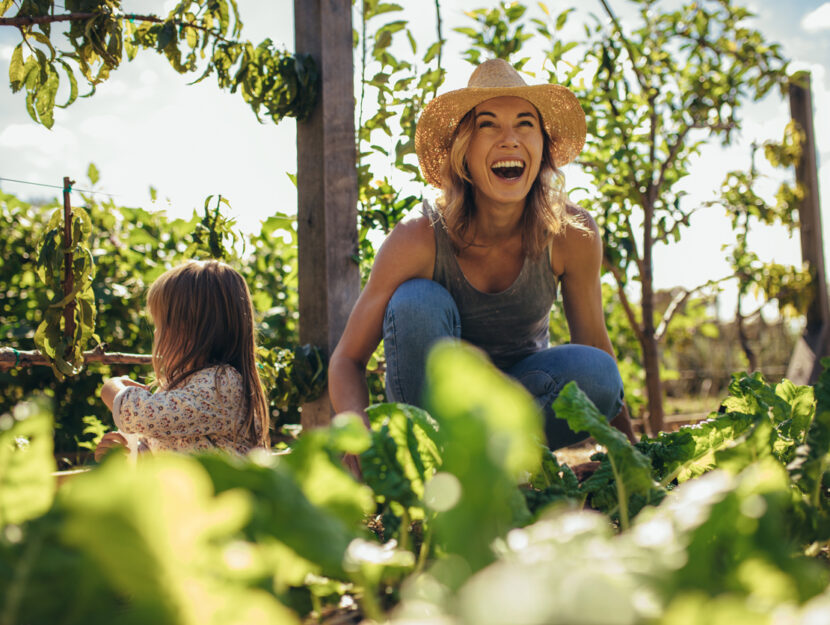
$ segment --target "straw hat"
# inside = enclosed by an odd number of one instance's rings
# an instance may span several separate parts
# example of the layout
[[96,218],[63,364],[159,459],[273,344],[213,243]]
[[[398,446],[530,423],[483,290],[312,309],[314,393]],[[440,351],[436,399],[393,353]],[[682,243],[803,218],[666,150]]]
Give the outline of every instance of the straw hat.
[[527,85],[515,69],[503,59],[492,59],[480,64],[471,75],[467,87],[449,92],[435,98],[426,105],[418,122],[415,138],[415,149],[423,175],[428,183],[436,187],[441,185],[441,167],[450,150],[457,125],[466,113],[482,102],[499,96],[514,96],[522,98],[533,104],[541,115],[542,123],[551,141],[551,152],[555,166],[560,167],[574,160],[584,145],[586,133],[585,115],[575,95],[568,88],[553,84]]

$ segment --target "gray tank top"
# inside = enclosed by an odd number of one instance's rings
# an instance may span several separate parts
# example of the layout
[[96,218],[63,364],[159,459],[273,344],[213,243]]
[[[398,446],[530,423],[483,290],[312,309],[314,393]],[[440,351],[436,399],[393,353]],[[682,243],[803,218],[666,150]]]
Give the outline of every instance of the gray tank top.
[[547,252],[536,259],[525,257],[522,269],[512,285],[500,293],[485,293],[472,286],[465,277],[454,253],[452,243],[440,214],[425,201],[421,212],[430,219],[435,234],[436,252],[433,280],[448,290],[455,302],[460,314],[462,338],[485,351],[497,367],[505,370],[526,356],[549,347],[549,320],[550,310],[556,298],[557,282]]

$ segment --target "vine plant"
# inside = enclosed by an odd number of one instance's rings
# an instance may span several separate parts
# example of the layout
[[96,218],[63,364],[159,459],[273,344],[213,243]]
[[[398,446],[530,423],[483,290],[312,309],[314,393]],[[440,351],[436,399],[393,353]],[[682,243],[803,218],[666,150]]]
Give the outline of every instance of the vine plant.
[[[164,55],[176,71],[182,74],[202,71],[195,83],[215,72],[219,88],[239,93],[259,119],[261,109],[276,123],[288,116],[304,120],[313,108],[318,93],[319,73],[311,57],[278,49],[269,38],[257,45],[238,39],[242,28],[236,0],[182,0],[164,17],[123,12],[121,0],[65,0],[65,13],[56,13],[53,0],[0,0],[0,25],[19,29],[21,41],[13,50],[9,71],[12,92],[26,91],[26,108],[33,120],[51,129],[54,122],[54,106],[67,107],[77,99],[79,91],[76,71],[89,85],[89,95],[117,69],[125,56],[131,61],[140,49],[150,49]],[[56,46],[51,30],[54,23],[69,22],[65,47]],[[55,104],[61,81],[61,74],[65,74],[69,85],[69,93],[65,104]],[[18,8],[15,16],[5,16],[14,7]]]
[[34,337],[36,347],[50,362],[56,377],[61,381],[65,375],[74,375],[81,371],[84,361],[83,350],[90,338],[95,337],[95,322],[96,310],[92,282],[95,271],[88,240],[92,227],[89,216],[83,208],[71,208],[67,202],[72,182],[65,178],[64,185],[65,206],[54,211],[46,226],[46,232],[39,244],[37,258],[37,274],[53,294]]

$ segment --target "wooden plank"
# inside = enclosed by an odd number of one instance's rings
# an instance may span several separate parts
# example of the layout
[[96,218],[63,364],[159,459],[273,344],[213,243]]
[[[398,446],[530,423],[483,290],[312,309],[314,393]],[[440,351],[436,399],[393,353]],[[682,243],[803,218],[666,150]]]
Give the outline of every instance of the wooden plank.
[[[322,79],[318,103],[308,120],[297,124],[298,237],[300,341],[318,346],[328,358],[342,334],[348,316],[359,293],[360,279],[356,256],[358,248],[357,231],[357,191],[354,110],[351,1],[345,0],[295,0],[295,48],[298,53],[311,54],[320,69]],[[302,425],[307,428],[327,424],[332,414],[327,393],[323,398],[303,407]]]
[[807,313],[807,321],[804,333],[795,348],[788,367],[787,378],[798,384],[814,383],[821,371],[820,358],[829,353],[828,342],[830,335],[830,307],[828,301],[819,195],[815,137],[814,132],[811,87],[811,78],[809,72],[800,72],[790,81],[789,92],[791,116],[804,134],[801,158],[796,167],[796,180],[806,193],[799,207],[802,260],[809,265],[815,292]]

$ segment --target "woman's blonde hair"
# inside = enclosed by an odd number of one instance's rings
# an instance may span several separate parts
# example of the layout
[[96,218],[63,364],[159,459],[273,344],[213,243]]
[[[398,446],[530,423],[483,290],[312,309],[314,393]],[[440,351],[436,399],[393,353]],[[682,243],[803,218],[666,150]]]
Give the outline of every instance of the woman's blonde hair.
[[153,365],[159,385],[166,390],[174,389],[193,373],[210,366],[227,365],[237,370],[242,376],[247,416],[238,433],[255,445],[269,447],[268,424],[268,405],[255,362],[256,343],[253,307],[249,290],[244,278],[235,270],[223,262],[209,261],[189,261],[162,274],[152,285],[148,294],[148,307],[156,328],[153,350]]
[[[586,225],[568,211],[568,200],[564,188],[564,175],[556,167],[551,155],[550,140],[542,125],[539,126],[543,136],[543,149],[539,173],[528,194],[525,209],[522,216],[522,241],[525,254],[535,259],[545,251],[553,237],[563,232],[566,226],[571,225],[581,230],[586,230]],[[443,163],[441,177],[441,196],[436,202],[450,237],[457,251],[473,245],[468,238],[469,230],[475,212],[474,189],[466,161],[466,153],[474,131],[475,121],[473,109],[463,117],[456,128],[449,154]]]

